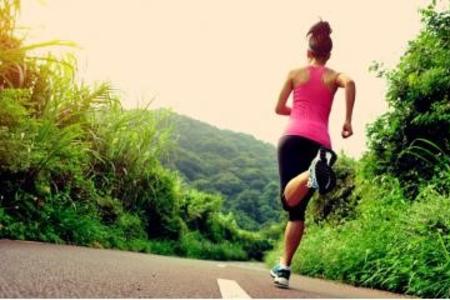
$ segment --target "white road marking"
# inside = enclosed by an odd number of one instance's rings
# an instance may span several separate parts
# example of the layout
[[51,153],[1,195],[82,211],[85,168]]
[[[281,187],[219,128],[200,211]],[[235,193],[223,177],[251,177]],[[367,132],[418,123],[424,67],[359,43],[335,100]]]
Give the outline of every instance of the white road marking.
[[218,285],[223,299],[237,299],[235,298],[244,299],[250,299],[251,297],[239,286],[237,282],[233,280],[222,279],[218,278],[220,279],[217,279]]

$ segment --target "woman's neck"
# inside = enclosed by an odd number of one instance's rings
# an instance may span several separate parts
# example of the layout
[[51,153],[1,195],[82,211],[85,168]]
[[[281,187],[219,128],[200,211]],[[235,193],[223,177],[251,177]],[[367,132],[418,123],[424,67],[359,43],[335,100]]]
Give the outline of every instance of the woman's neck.
[[325,66],[326,62],[326,61],[315,59],[317,58],[312,58],[309,60],[309,64],[313,66]]

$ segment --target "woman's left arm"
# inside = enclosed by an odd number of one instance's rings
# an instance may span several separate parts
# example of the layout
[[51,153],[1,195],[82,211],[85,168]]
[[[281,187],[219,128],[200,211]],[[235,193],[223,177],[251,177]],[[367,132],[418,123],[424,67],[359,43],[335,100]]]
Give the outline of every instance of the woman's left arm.
[[290,72],[286,81],[285,82],[283,87],[280,93],[277,104],[275,110],[276,113],[282,115],[290,115],[291,111],[291,107],[288,107],[286,104],[287,101],[293,88],[292,77],[292,72]]

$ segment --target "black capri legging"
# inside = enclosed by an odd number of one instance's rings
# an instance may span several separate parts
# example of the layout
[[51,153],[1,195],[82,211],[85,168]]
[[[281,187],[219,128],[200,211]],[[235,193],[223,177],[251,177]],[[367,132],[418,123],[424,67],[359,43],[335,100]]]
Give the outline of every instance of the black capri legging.
[[289,221],[305,221],[305,211],[310,199],[313,195],[315,191],[313,188],[308,193],[297,206],[291,207],[287,205],[284,195],[284,189],[290,180],[308,169],[312,161],[316,155],[321,145],[316,142],[304,137],[292,135],[286,135],[280,138],[278,146],[278,161],[280,181],[280,197],[283,207],[289,214]]

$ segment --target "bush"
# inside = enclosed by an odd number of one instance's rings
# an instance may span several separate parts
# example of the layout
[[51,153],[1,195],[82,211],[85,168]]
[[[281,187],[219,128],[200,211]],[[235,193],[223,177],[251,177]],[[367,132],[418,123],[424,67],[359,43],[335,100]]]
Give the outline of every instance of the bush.
[[356,174],[358,165],[354,160],[342,153],[341,153],[334,167],[337,179],[335,188],[329,193],[325,195],[319,195],[316,193],[308,206],[308,217],[317,223],[325,221],[337,223],[342,223],[354,217],[354,211],[360,197],[358,193],[354,193],[356,181]]
[[[0,238],[26,239],[120,249],[173,255],[181,254],[193,257],[217,259],[247,259],[248,255],[240,244],[244,236],[238,229],[232,215],[224,216],[220,213],[222,200],[219,196],[199,192],[187,187],[176,173],[164,168],[161,163],[172,144],[172,134],[168,110],[149,111],[144,109],[124,111],[108,83],[90,86],[78,83],[75,71],[76,61],[70,55],[58,58],[51,56],[35,58],[28,55],[28,51],[39,47],[65,44],[60,42],[42,43],[25,47],[20,39],[14,37],[15,19],[21,1],[5,0],[0,7],[0,49],[2,61],[0,68],[0,177],[2,184],[0,188]],[[247,249],[252,241],[259,242],[253,236],[245,241]]]
[[[448,35],[450,28],[450,13],[448,9],[440,12],[432,5],[422,12],[423,29],[417,38],[409,43],[408,49],[396,68],[390,71],[381,71],[387,80],[388,84],[387,100],[390,107],[389,111],[375,121],[368,129],[369,147],[376,164],[372,164],[372,171],[376,174],[390,173],[399,178],[402,185],[410,196],[415,197],[418,191],[417,181],[429,181],[438,171],[434,166],[439,164],[439,160],[432,160],[431,165],[424,157],[431,158],[437,155],[449,155],[450,119],[449,93],[450,89],[450,42]],[[372,69],[379,70],[379,65],[375,65]],[[424,139],[429,142],[423,144]]]
[[224,241],[219,243],[212,243],[204,238],[199,232],[191,232],[184,235],[181,239],[180,251],[188,257],[200,258],[204,259],[227,260],[248,260],[247,252],[243,250],[242,246],[237,243],[232,243],[228,241]]
[[[432,187],[424,187],[413,204],[406,201],[398,180],[385,176],[364,184],[365,195],[357,209],[357,217],[341,225],[327,224],[320,225],[310,224],[299,252],[292,264],[294,272],[352,283],[358,285],[433,298],[435,297],[444,298],[450,296],[450,258],[448,254],[450,250],[450,218],[450,196],[437,193]],[[281,249],[281,244],[278,250],[267,257],[268,263],[274,263]]]

